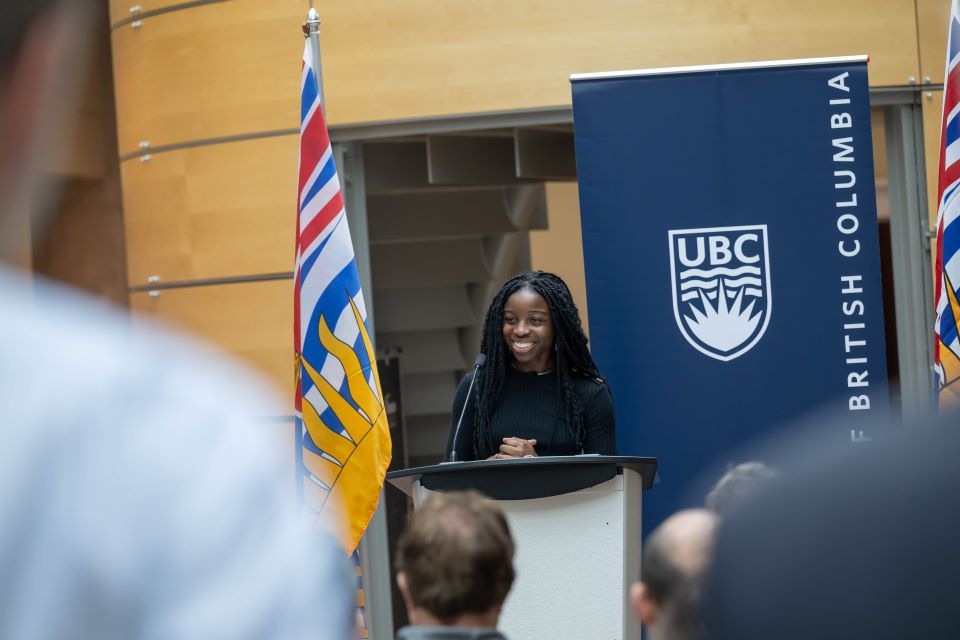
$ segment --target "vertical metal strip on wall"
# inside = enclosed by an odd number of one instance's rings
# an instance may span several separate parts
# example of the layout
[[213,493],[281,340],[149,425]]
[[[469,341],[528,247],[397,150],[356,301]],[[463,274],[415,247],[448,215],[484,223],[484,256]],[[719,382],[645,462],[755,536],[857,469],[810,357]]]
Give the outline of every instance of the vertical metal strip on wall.
[[[360,543],[360,565],[364,579],[364,615],[369,635],[374,640],[387,640],[393,636],[392,611],[390,585],[392,579],[387,542],[386,518],[382,491],[380,503]],[[371,338],[375,342],[374,290],[372,285],[366,199],[366,187],[361,143],[335,143],[333,147],[336,165],[341,168],[342,190],[362,290],[368,292],[365,298],[367,317]]]
[[885,122],[888,160],[892,263],[894,282],[894,307],[896,316],[898,356],[900,372],[899,388],[902,411],[905,417],[928,412],[933,406],[934,395],[932,357],[933,297],[932,292],[928,212],[925,184],[922,111],[920,104],[912,103],[887,106]]

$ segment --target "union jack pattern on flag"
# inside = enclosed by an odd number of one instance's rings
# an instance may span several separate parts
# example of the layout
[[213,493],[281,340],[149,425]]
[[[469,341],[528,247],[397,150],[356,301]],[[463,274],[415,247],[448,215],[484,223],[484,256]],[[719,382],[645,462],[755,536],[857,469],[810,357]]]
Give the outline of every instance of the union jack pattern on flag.
[[300,151],[296,254],[294,276],[295,419],[303,443],[298,455],[305,513],[319,523],[332,524],[346,551],[353,552],[376,507],[391,454],[390,436],[372,343],[366,324],[366,312],[336,167],[311,60],[311,44],[308,38],[302,62]]

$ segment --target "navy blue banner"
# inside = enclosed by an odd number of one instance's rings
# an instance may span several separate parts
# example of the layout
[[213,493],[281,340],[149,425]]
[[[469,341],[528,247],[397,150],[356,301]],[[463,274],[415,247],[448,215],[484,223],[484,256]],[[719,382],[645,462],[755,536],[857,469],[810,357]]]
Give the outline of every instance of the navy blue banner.
[[889,412],[867,71],[865,59],[852,58],[573,77],[575,136],[592,352],[615,397],[620,454],[659,457],[661,483],[645,497],[644,522],[646,531],[682,505],[692,481],[733,448],[774,427],[820,408],[837,409],[846,417],[837,432],[838,443],[870,438],[870,427]]

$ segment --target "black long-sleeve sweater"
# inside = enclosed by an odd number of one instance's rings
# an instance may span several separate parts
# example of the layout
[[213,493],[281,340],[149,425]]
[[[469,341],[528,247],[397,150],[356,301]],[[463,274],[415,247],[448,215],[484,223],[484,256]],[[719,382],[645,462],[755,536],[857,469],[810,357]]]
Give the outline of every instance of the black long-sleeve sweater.
[[[495,447],[488,442],[482,442],[479,452],[474,449],[474,419],[476,402],[475,389],[467,407],[456,443],[457,460],[485,459],[498,451],[504,437],[517,437],[537,440],[535,448],[537,455],[573,455],[581,453],[617,454],[613,401],[607,384],[594,379],[575,376],[575,389],[584,420],[585,434],[582,451],[577,450],[575,439],[567,423],[567,413],[562,391],[555,372],[541,374],[520,372],[512,367],[507,367],[506,377],[496,406],[490,416],[490,433]],[[469,372],[462,380],[454,397],[451,428],[446,450],[450,452],[457,421],[460,416],[473,374]]]

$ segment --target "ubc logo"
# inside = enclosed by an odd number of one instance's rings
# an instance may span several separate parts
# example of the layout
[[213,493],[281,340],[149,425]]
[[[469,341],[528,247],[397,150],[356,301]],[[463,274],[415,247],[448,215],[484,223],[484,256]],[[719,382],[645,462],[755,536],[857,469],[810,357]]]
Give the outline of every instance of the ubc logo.
[[722,361],[729,361],[747,352],[760,341],[768,325],[772,302],[766,225],[675,230],[669,230],[672,287],[674,314],[681,333],[692,346],[706,355]]

